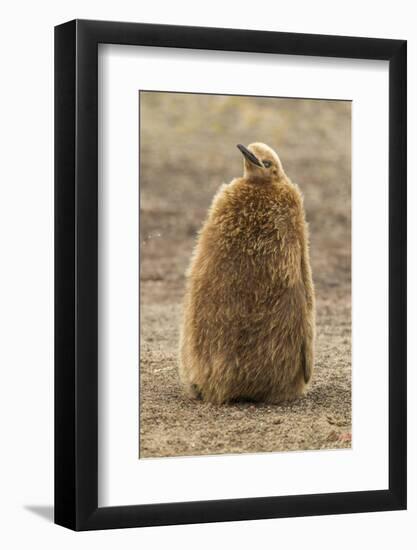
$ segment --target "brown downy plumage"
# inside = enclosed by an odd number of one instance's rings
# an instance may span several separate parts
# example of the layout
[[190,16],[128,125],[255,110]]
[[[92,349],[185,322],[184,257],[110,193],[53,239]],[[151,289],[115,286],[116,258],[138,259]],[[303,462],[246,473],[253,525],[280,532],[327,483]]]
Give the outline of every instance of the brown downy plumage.
[[277,154],[265,144],[255,143],[247,147],[237,145],[244,156],[244,175],[221,187],[214,198],[206,220],[200,232],[188,272],[180,346],[180,377],[188,395],[218,404],[238,400],[251,400],[275,403],[294,399],[303,393],[312,376],[314,356],[315,300],[309,256],[308,232],[301,193],[286,175]]

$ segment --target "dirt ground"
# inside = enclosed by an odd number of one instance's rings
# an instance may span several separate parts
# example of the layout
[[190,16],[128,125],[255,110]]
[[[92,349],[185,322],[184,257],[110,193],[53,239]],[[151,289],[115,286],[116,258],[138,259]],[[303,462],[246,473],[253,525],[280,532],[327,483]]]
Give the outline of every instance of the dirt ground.
[[[351,102],[275,99],[140,92],[141,207],[140,231],[141,268],[140,293],[141,298],[140,359],[140,458],[231,453],[345,448],[351,445],[351,219],[350,177]],[[177,373],[179,328],[186,270],[198,231],[218,185],[242,174],[242,159],[236,143],[248,144],[254,141],[263,141],[277,150],[288,175],[303,191],[311,241],[311,258],[317,301],[317,331],[315,373],[308,393],[296,402],[276,406],[248,403],[218,406],[190,400],[182,392]]]

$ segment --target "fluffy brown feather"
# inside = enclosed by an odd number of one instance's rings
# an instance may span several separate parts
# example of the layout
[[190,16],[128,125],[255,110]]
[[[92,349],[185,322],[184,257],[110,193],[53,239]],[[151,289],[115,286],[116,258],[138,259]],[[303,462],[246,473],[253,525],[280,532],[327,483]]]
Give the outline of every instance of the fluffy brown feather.
[[[241,149],[244,154],[244,176],[233,180],[229,185],[222,185],[215,196],[199,235],[188,272],[180,344],[180,378],[188,395],[218,404],[243,399],[275,403],[294,399],[302,395],[312,375],[314,358],[315,300],[309,256],[308,232],[301,193],[286,175],[277,154],[265,144],[256,143]],[[251,152],[262,166],[254,164]]]

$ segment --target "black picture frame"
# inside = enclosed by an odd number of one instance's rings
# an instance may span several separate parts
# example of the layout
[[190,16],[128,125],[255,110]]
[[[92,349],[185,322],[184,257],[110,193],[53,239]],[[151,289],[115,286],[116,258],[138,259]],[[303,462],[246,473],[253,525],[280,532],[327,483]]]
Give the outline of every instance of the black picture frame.
[[[96,21],[74,20],[55,27],[55,523],[76,530],[85,530],[332,514],[406,509],[406,111],[406,41],[212,28],[204,28]],[[111,507],[98,507],[98,352],[97,347],[98,313],[98,45],[103,43],[329,57],[382,60],[389,60],[389,489],[328,494],[317,494]]]

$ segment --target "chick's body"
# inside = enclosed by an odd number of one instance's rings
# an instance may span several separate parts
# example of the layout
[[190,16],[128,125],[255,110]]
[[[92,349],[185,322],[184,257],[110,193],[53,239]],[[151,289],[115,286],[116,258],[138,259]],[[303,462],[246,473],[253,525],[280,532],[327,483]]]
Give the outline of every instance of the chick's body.
[[[198,239],[188,274],[180,349],[180,376],[188,394],[217,404],[242,399],[270,402],[277,402],[293,399],[302,394],[311,376],[313,367],[314,317],[314,292],[308,254],[308,238],[301,193],[285,175],[279,162],[277,177],[253,177],[251,160],[245,160],[245,176],[222,186],[215,197]],[[249,148],[259,156],[266,156],[262,149],[256,144]]]

